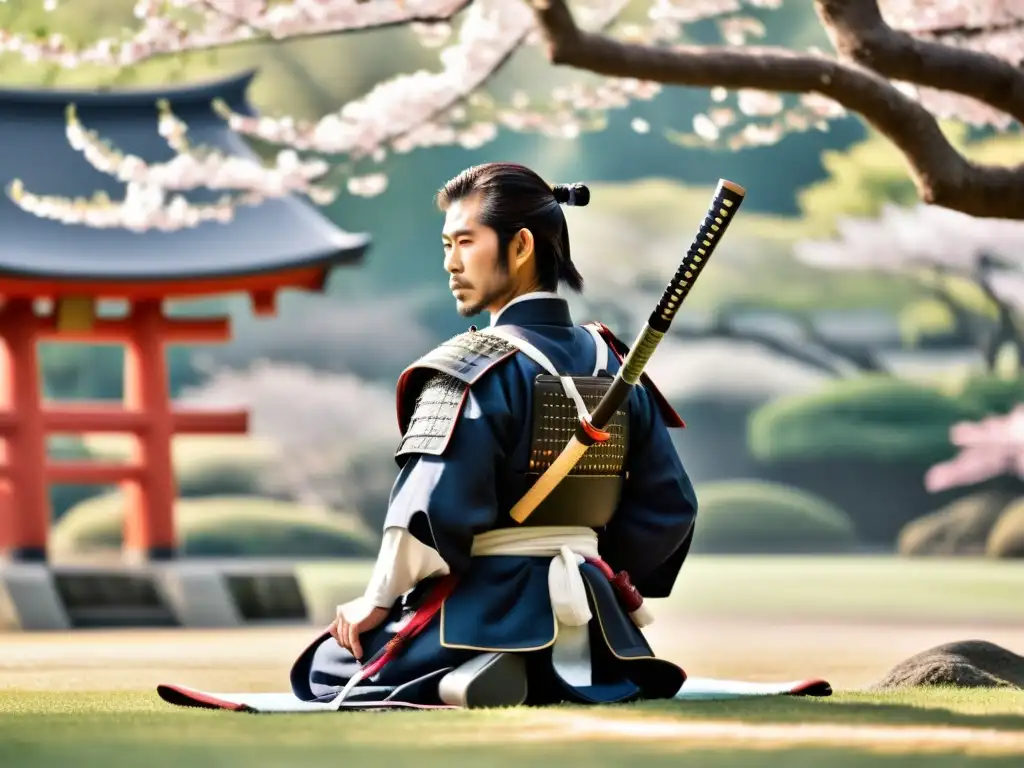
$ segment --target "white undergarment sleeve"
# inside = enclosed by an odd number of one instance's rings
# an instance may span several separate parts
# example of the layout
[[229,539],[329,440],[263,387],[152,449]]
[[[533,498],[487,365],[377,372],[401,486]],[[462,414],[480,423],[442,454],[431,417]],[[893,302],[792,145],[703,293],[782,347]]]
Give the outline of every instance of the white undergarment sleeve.
[[374,606],[388,608],[392,606],[396,599],[414,587],[425,578],[449,574],[449,567],[435,550],[419,541],[403,527],[390,527],[385,530],[380,550],[373,572],[363,597]]

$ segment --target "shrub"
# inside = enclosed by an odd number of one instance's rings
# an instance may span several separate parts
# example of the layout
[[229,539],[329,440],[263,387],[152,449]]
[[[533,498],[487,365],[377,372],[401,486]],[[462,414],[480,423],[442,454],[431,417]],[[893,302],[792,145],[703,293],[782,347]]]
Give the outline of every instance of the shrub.
[[764,461],[815,458],[936,461],[952,456],[954,451],[949,441],[949,427],[958,421],[979,418],[984,413],[976,404],[943,394],[937,388],[884,376],[872,375],[829,383],[816,393],[777,400],[759,409],[751,419],[748,433],[752,454]]
[[[172,449],[178,495],[183,498],[215,496],[262,496],[288,500],[294,497],[270,482],[277,462],[273,448],[266,443],[248,436],[181,436],[174,439]],[[130,439],[102,435],[88,437],[87,443],[93,456],[115,461],[126,461],[130,456]]]
[[1024,558],[1024,499],[1019,499],[1008,505],[991,531],[987,543],[987,554],[992,557],[1003,558]]
[[280,492],[270,494],[264,480],[274,465],[271,459],[249,451],[227,452],[197,460],[179,462],[176,472],[177,492],[183,498],[218,496],[272,496],[285,500],[289,499],[288,494]]
[[898,551],[904,556],[985,555],[987,541],[992,530],[1012,496],[1006,492],[988,491],[969,495],[955,501],[935,512],[911,521],[901,530],[897,542]]
[[[51,519],[55,521],[60,519],[73,507],[81,502],[104,493],[110,487],[86,484],[51,484],[49,486],[49,496],[51,508]],[[49,459],[55,461],[92,461],[98,458],[80,438],[71,436],[60,435],[52,437],[48,440],[47,451]]]
[[830,383],[814,394],[781,399],[754,412],[747,429],[751,452],[766,468],[759,474],[777,482],[801,487],[831,501],[851,515],[861,536],[868,541],[891,544],[906,523],[962,495],[962,491],[931,495],[924,488],[923,476],[933,464],[951,458],[956,452],[949,439],[950,426],[960,421],[981,419],[985,412],[975,401],[946,395],[937,388],[883,376],[868,376]]
[[[180,499],[174,506],[180,553],[184,556],[211,557],[249,556],[254,557],[371,557],[376,551],[376,539],[353,515],[315,511],[297,504],[254,497],[225,496],[196,499]],[[55,527],[51,539],[54,555],[73,555],[117,549],[121,546],[124,515],[124,499],[119,491],[82,502],[70,511]]]
[[792,487],[758,481],[742,480],[708,484],[697,488],[699,509],[692,551],[699,553],[813,553],[850,551],[857,545],[854,525],[843,511],[826,501]]

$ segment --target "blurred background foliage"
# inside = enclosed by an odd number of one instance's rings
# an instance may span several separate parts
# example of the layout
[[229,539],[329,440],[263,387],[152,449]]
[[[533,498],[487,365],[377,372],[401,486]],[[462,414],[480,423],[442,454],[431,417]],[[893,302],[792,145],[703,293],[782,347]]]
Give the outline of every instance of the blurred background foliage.
[[[651,280],[664,279],[689,240],[718,178],[734,179],[750,190],[743,213],[689,303],[679,331],[652,364],[654,376],[689,424],[675,440],[708,510],[696,546],[705,551],[840,551],[899,548],[911,555],[950,550],[1008,556],[1020,552],[1021,517],[1015,480],[931,496],[924,491],[922,476],[930,465],[952,455],[948,428],[958,421],[1010,410],[1024,391],[1017,365],[983,373],[967,327],[986,329],[995,310],[973,283],[951,280],[941,301],[927,282],[863,273],[821,272],[795,261],[791,249],[799,240],[830,237],[843,216],[876,216],[886,203],[910,205],[918,200],[900,153],[855,117],[833,121],[828,130],[789,135],[774,145],[735,152],[690,145],[677,139],[709,101],[704,89],[670,88],[653,101],[609,114],[604,130],[569,141],[507,132],[481,150],[442,148],[389,157],[382,166],[391,179],[387,192],[370,200],[343,195],[322,212],[343,228],[371,233],[375,242],[364,266],[335,272],[324,297],[288,294],[276,319],[254,318],[245,299],[232,297],[176,306],[176,312],[232,314],[236,339],[221,348],[170,350],[171,387],[176,395],[204,385],[220,365],[241,368],[265,359],[354,376],[389,391],[401,369],[431,345],[465,329],[445,286],[433,193],[445,180],[469,164],[515,158],[555,182],[585,181],[594,192],[588,209],[568,211],[575,257],[595,291],[573,304],[578,320],[601,318],[626,339],[636,332],[646,286],[640,273],[630,290],[602,290],[603,275],[622,263],[649,265]],[[196,82],[257,68],[250,99],[263,113],[317,119],[393,75],[437,66],[436,51],[423,48],[409,30],[398,28],[334,38],[243,46],[154,61],[122,70],[64,70],[0,56],[0,79],[5,87],[114,89]],[[323,525],[323,552],[348,557],[378,531],[392,467],[386,453],[376,459],[390,471],[365,473],[374,486],[356,494],[370,509],[334,509],[334,517],[291,511],[298,497],[261,481],[280,456],[255,439],[215,442],[181,438],[175,449],[187,552],[301,553]],[[0,27],[85,42],[132,25],[132,0],[76,0],[46,14],[37,3],[0,3]],[[47,344],[42,356],[48,398],[120,399],[123,355],[118,347]],[[51,495],[64,551],[116,544],[118,497],[114,489],[56,485]],[[829,47],[810,4],[788,2],[778,11],[750,10],[767,23],[766,44]],[[552,68],[534,52],[524,52],[492,82],[493,93],[524,90],[537,99],[579,74]],[[1003,164],[1024,161],[1020,134],[992,135],[948,123],[943,129],[969,158]],[[91,437],[53,440],[50,453],[63,458],[123,455],[125,442]],[[263,531],[275,545],[229,544],[216,529]],[[705,21],[688,29],[693,43],[715,42],[714,25]],[[636,116],[654,127],[644,136],[629,128]],[[295,519],[294,537],[273,527],[281,519]],[[394,430],[393,414],[383,414],[381,431]]]

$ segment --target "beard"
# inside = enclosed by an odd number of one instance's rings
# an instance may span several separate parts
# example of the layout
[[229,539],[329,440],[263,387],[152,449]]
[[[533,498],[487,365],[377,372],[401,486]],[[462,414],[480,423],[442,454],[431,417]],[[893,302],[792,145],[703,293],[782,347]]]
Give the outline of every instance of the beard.
[[457,302],[456,308],[459,315],[464,318],[470,318],[479,315],[483,310],[483,305],[478,302],[472,304],[468,304]]
[[507,285],[500,288],[494,289],[479,297],[474,298],[468,301],[462,301],[456,300],[456,308],[459,315],[465,318],[475,317],[500,300],[507,292]]

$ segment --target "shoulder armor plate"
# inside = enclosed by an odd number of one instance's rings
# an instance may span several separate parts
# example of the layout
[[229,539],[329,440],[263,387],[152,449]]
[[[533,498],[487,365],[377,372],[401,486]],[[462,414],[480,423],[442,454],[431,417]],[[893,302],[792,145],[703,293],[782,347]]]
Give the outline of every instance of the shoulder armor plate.
[[411,453],[421,453],[435,455],[443,454],[466,401],[470,386],[446,373],[436,373],[430,377],[418,396],[407,428],[395,456]]
[[516,353],[518,348],[502,338],[483,332],[469,331],[455,336],[424,355],[403,371],[399,378],[396,395],[399,426],[401,433],[405,434],[421,391],[435,373],[442,373],[467,386],[471,385],[497,364]]

